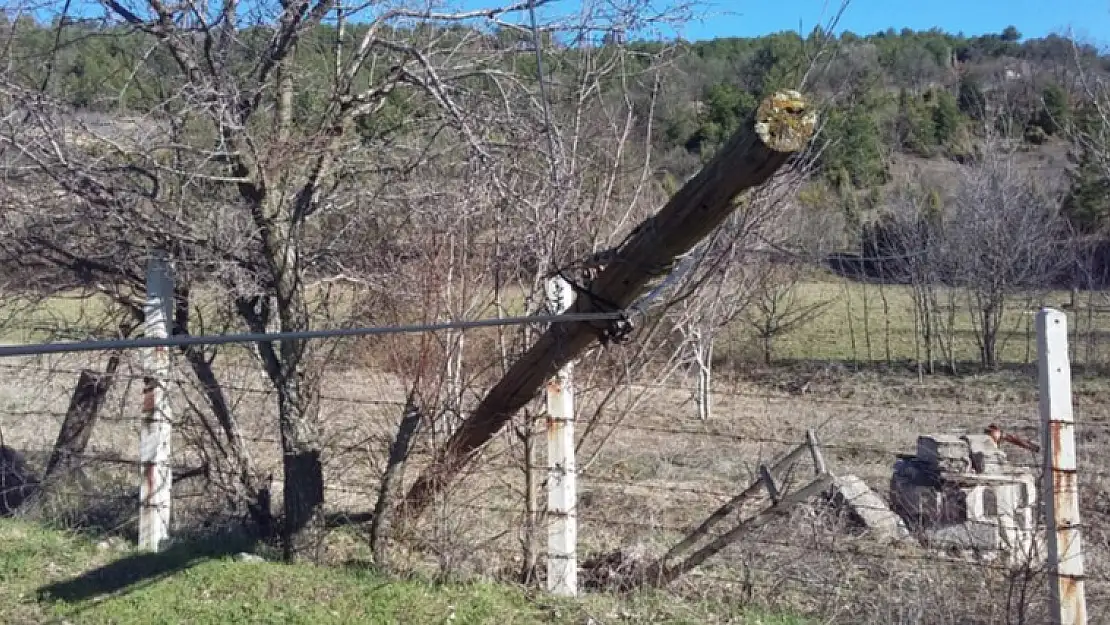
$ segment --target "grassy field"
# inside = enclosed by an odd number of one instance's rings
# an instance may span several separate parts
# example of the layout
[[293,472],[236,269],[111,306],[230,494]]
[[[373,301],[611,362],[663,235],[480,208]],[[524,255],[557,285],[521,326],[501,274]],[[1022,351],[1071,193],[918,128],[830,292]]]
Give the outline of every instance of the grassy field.
[[390,580],[363,568],[279,564],[267,561],[241,561],[233,548],[222,553],[209,544],[203,551],[183,544],[158,555],[137,553],[115,541],[96,542],[79,536],[11,520],[0,520],[0,619],[5,623],[219,624],[230,623],[310,623],[314,625],[357,623],[420,625],[444,623],[522,625],[534,624],[633,623],[689,624],[721,622],[757,625],[803,625],[803,620],[741,611],[721,603],[687,602],[655,595],[620,598],[594,594],[581,603],[531,596],[520,588],[490,583],[433,583],[416,580]]
[[[830,278],[799,283],[787,296],[795,310],[824,303],[819,315],[812,321],[774,339],[773,355],[775,359],[785,361],[885,362],[911,362],[924,355],[917,337],[912,290],[907,286],[866,284]],[[1070,301],[1068,292],[1049,292],[1037,301],[1014,298],[1008,303],[999,334],[999,360],[1006,364],[1024,364],[1036,361],[1034,314],[1041,304],[1059,308]],[[1077,311],[1068,311],[1069,326],[1077,336],[1073,356],[1080,361],[1110,362],[1110,341],[1098,339],[1110,330],[1110,314],[1098,308],[1087,308],[1088,298],[1098,300],[1098,294],[1079,293]],[[975,363],[980,359],[975,322],[969,310],[967,296],[957,291],[942,291],[940,298],[945,306],[951,301],[954,314],[950,334],[954,359],[959,363]],[[753,338],[750,326],[741,322],[734,325],[725,341],[722,357],[740,360],[760,359],[760,346]]]
[[[925,357],[915,320],[912,290],[907,286],[867,284],[850,281],[820,272],[795,285],[784,297],[784,310],[795,310],[822,304],[821,312],[810,321],[773,339],[773,357],[778,361],[894,362],[899,364]],[[0,340],[14,343],[84,337],[89,331],[102,336],[113,332],[112,322],[105,322],[106,300],[57,297],[45,302],[22,301],[10,302],[0,308]],[[1008,304],[999,335],[999,360],[1005,364],[1027,364],[1035,361],[1034,312],[1042,304],[1059,308],[1069,303],[1071,294],[1057,291],[1044,294],[1036,300],[1014,297]],[[1110,363],[1110,304],[1099,294],[1079,293],[1077,309],[1068,311],[1070,327],[1075,338],[1072,357],[1076,362],[1097,364]],[[951,327],[944,331],[956,361],[966,366],[980,361],[975,322],[970,312],[966,293],[940,291],[944,317],[949,307],[954,311]],[[760,361],[763,349],[748,323],[739,320],[727,330],[717,351],[718,357],[737,362]],[[210,301],[199,296],[200,313],[193,317],[204,319],[216,318]],[[349,307],[352,294],[343,291],[330,314],[342,314],[341,308]],[[510,298],[511,314],[521,314],[519,297]],[[933,351],[939,363],[944,360],[938,347]]]

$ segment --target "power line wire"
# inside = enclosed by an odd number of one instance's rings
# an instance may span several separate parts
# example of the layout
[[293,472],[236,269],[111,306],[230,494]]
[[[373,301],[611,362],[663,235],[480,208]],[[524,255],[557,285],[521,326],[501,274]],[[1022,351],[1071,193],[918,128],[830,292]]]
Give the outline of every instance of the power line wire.
[[538,315],[519,317],[495,318],[427,324],[419,324],[265,333],[244,333],[220,335],[179,335],[162,338],[119,339],[8,345],[0,347],[0,357],[29,356],[97,351],[246,343],[323,339],[328,338],[357,337],[422,333],[449,330],[460,330],[541,323],[569,323],[589,321],[612,321],[627,318],[628,313],[624,311],[590,313],[573,313],[558,315]]

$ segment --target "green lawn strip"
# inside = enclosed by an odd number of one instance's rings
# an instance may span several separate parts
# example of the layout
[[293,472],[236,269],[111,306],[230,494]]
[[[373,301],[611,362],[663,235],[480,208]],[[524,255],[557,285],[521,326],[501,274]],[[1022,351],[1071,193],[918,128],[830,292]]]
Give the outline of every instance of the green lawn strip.
[[0,623],[168,624],[301,623],[316,625],[348,623],[387,624],[582,624],[594,616],[599,623],[740,623],[770,625],[801,625],[807,621],[792,617],[765,614],[721,601],[688,600],[659,591],[622,596],[588,593],[579,602],[554,599],[510,585],[487,582],[433,584],[427,581],[389,579],[363,568],[267,562],[241,562],[231,555],[218,555],[213,548],[206,553],[182,545],[156,555],[97,543],[71,533],[45,529],[25,522],[0,519]]

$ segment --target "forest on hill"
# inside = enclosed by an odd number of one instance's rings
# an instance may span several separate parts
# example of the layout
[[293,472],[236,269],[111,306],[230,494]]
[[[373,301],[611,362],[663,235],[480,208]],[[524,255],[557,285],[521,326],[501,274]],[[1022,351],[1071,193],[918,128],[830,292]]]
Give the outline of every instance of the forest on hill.
[[[1093,46],[1058,35],[1026,40],[1012,25],[997,33],[974,35],[892,29],[864,36],[846,32],[835,38],[817,27],[807,36],[787,31],[754,38],[722,38],[706,41],[626,42],[611,34],[590,47],[562,45],[556,38],[544,38],[546,71],[553,84],[572,79],[586,54],[600,68],[620,57],[622,79],[612,74],[598,86],[631,99],[635,133],[648,133],[656,155],[654,172],[668,190],[693,173],[750,114],[763,96],[777,89],[801,85],[823,103],[825,119],[812,187],[805,197],[824,208],[839,207],[858,230],[861,215],[883,204],[881,190],[898,175],[897,164],[925,160],[967,163],[990,140],[1016,142],[1027,152],[1067,153],[1073,189],[1065,206],[1071,223],[1086,233],[1101,229],[1108,208],[1096,159],[1071,139],[1078,134],[1090,135],[1102,121],[1092,86],[1110,70],[1110,59]],[[48,25],[25,16],[4,25],[10,73],[81,111],[119,117],[146,115],[149,120],[171,113],[162,106],[182,84],[171,51],[151,46],[150,35],[125,25],[61,18]],[[531,33],[511,28],[476,30],[460,25],[395,28],[399,40],[437,40],[440,46],[458,45],[476,55],[508,50],[495,61],[522,78],[534,81],[538,74]],[[333,72],[336,25],[320,24],[304,32],[296,49],[298,82],[293,119],[309,127],[327,107],[328,79]],[[399,128],[433,104],[397,90],[372,114],[358,116],[358,131],[368,136]],[[232,53],[243,71],[264,53],[273,29],[257,26],[243,30]],[[358,42],[368,27],[355,23],[344,25],[345,37]],[[362,70],[364,83],[371,84],[386,67]],[[495,89],[494,85],[476,78],[468,88]]]
[[[543,168],[566,168],[578,186],[559,201],[573,203],[578,232],[550,261],[513,237],[500,239],[498,258],[518,257],[528,273],[596,251],[619,232],[605,211],[616,197],[648,210],[653,200],[673,194],[752,115],[759,100],[778,89],[800,87],[821,109],[822,127],[800,167],[804,174],[784,201],[789,215],[769,234],[761,217],[759,237],[781,253],[858,278],[915,285],[977,284],[984,291],[987,329],[1013,289],[1100,287],[1110,274],[1110,200],[1105,79],[1110,73],[1110,58],[1093,46],[1058,35],[1026,39],[1013,27],[979,35],[893,29],[865,35],[822,30],[690,42],[626,40],[614,23],[601,30],[538,29],[456,20],[314,22],[299,32],[282,69],[282,84],[265,72],[281,29],[265,23],[242,27],[212,54],[214,27],[182,21],[179,34],[214,78],[201,81],[183,63],[181,48],[131,14],[119,20],[59,18],[43,24],[25,15],[3,23],[6,81],[62,109],[85,132],[139,145],[193,145],[188,162],[147,176],[181,175],[186,167],[225,168],[219,126],[198,113],[210,91],[228,91],[230,107],[260,111],[244,122],[271,143],[279,120],[288,139],[312,150],[321,136],[338,133],[367,155],[333,171],[336,209],[306,230],[322,246],[329,228],[344,232],[310,263],[312,272],[381,271],[364,257],[369,249],[414,262],[427,256],[426,243],[396,235],[408,219],[388,208],[353,218],[348,208],[367,202],[359,190],[406,180],[423,164],[434,164],[430,180],[461,175],[469,158],[446,146],[469,144],[486,164],[499,157],[521,169],[520,194],[538,190]],[[235,202],[223,173],[187,182],[211,198]],[[100,141],[95,155],[119,168],[111,142]],[[475,229],[491,233],[488,209],[478,207]],[[424,74],[397,72],[413,59]],[[340,71],[346,56],[351,64],[349,76]],[[288,86],[286,107],[276,93]]]
[[[666,155],[661,167],[682,178],[738,127],[763,96],[779,88],[801,86],[822,97],[829,108],[824,134],[829,145],[819,160],[820,173],[833,184],[870,188],[889,181],[891,152],[924,158],[965,159],[972,153],[985,119],[1001,134],[1036,146],[1061,136],[1068,124],[1088,122],[1092,75],[1110,71],[1110,60],[1094,47],[1059,35],[1026,40],[1012,25],[999,33],[970,36],[941,31],[889,30],[864,36],[846,32],[835,38],[816,28],[807,38],[790,31],[753,38],[724,38],[692,42],[621,42],[631,52],[629,73],[643,70],[660,57],[666,63],[657,85],[638,83],[632,91],[640,132],[650,116],[655,125],[653,144]],[[150,112],[179,87],[171,53],[150,47],[149,36],[129,27],[77,20],[44,25],[24,16],[10,24],[2,22],[12,72],[28,85],[36,85],[80,110],[122,115]],[[324,107],[337,29],[322,23],[304,34],[297,49],[300,88],[294,116],[308,123]],[[460,45],[517,51],[501,61],[517,72],[536,78],[530,33],[502,29],[476,37],[465,27],[451,27]],[[572,75],[582,51],[552,42],[545,61],[553,82]],[[236,61],[246,66],[264,53],[270,29],[257,27],[242,33]],[[399,93],[375,117],[381,120],[400,119],[413,110]],[[399,38],[445,37],[444,33],[413,30]],[[345,26],[352,41],[365,34],[357,24]],[[603,64],[607,42],[601,42],[595,51]],[[658,102],[650,106],[653,85],[658,88]]]

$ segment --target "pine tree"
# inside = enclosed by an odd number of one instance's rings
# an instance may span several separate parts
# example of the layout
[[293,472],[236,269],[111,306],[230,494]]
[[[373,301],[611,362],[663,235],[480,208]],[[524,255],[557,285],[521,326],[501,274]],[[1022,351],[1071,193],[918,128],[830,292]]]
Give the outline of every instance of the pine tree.
[[1092,233],[1103,229],[1110,224],[1110,182],[1104,164],[1091,149],[1084,149],[1079,158],[1078,164],[1071,176],[1071,186],[1062,208],[1064,215],[1077,230],[1087,233]]
[[1042,128],[1047,135],[1055,135],[1065,126],[1070,116],[1070,110],[1067,92],[1057,84],[1051,84],[1045,88],[1042,94],[1043,104],[1038,113],[1035,123]]
[[936,144],[949,148],[958,137],[963,122],[961,112],[956,100],[950,92],[941,90],[936,96],[932,114]]
[[986,98],[980,86],[977,81],[969,76],[966,75],[961,77],[958,89],[957,102],[959,110],[971,118],[978,120],[984,119],[986,114]]

